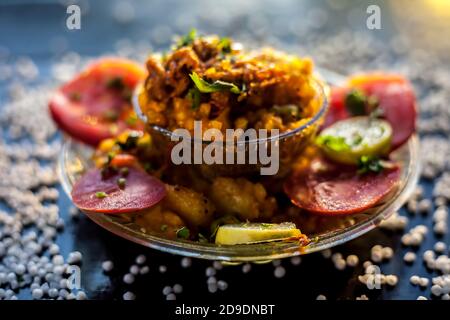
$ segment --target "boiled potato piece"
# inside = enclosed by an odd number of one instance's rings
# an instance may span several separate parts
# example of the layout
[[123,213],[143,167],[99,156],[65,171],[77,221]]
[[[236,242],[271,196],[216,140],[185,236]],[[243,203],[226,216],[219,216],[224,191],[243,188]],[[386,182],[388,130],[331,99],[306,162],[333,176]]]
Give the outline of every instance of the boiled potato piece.
[[169,210],[174,212],[180,216],[187,223],[192,226],[199,227],[199,226],[206,227],[211,223],[215,210],[215,208],[211,201],[202,194],[181,186],[177,186],[167,185],[167,194],[163,201],[163,206]]
[[234,215],[238,217],[242,220],[254,220],[260,218],[270,218],[273,214],[276,208],[276,200],[272,197],[267,197],[267,193],[263,185],[259,183],[254,183],[242,178],[233,179],[231,178],[219,177],[214,180],[209,196],[216,206],[218,212],[224,215]]
[[135,223],[143,227],[144,229],[163,234],[166,238],[173,239],[177,238],[177,231],[186,225],[184,221],[176,214],[174,212],[163,209],[161,205],[157,205],[136,217]]

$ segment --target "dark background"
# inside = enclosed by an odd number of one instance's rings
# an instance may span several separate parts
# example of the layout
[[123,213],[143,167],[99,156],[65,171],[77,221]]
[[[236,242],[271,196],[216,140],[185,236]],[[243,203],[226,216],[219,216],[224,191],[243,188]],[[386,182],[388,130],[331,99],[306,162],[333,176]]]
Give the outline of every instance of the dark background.
[[[400,0],[382,1],[291,1],[287,0],[269,1],[244,0],[198,1],[95,1],[44,1],[0,0],[0,53],[8,53],[10,61],[22,56],[29,56],[37,65],[41,74],[30,86],[49,81],[50,68],[55,59],[67,52],[74,51],[83,56],[97,56],[123,49],[128,42],[143,50],[167,50],[173,35],[186,33],[192,26],[209,33],[232,36],[257,44],[270,44],[302,52],[311,36],[308,30],[319,36],[336,34],[342,31],[364,33],[388,47],[400,36],[409,41],[406,50],[431,51],[445,60],[449,58],[450,44],[446,39],[450,33],[450,3],[444,0],[404,1]],[[163,301],[162,288],[166,285],[183,284],[184,292],[176,297],[178,301],[189,300],[221,302],[230,297],[243,302],[250,297],[269,302],[273,299],[315,299],[318,294],[324,294],[330,299],[352,299],[364,293],[372,299],[416,299],[418,295],[430,296],[429,289],[422,290],[409,284],[409,277],[414,274],[430,275],[418,259],[412,266],[404,264],[402,257],[407,250],[401,246],[400,234],[376,230],[335,250],[346,254],[358,254],[361,262],[368,259],[371,246],[378,244],[392,247],[396,253],[394,259],[381,265],[383,273],[399,275],[400,281],[395,288],[369,291],[356,280],[357,275],[363,273],[362,267],[340,271],[335,270],[331,261],[323,258],[320,253],[303,257],[301,266],[291,266],[289,259],[282,261],[288,273],[280,280],[273,276],[273,264],[253,265],[251,273],[243,275],[240,267],[225,267],[216,278],[225,280],[230,285],[227,291],[210,294],[207,290],[205,270],[212,262],[194,260],[191,269],[180,268],[180,257],[162,253],[133,244],[110,234],[85,218],[73,222],[68,216],[69,200],[62,191],[58,203],[67,226],[57,241],[65,255],[70,251],[77,250],[83,252],[82,285],[91,299],[120,299],[127,290],[135,292],[138,299]],[[147,275],[139,277],[132,286],[122,284],[122,278],[137,255],[142,253],[146,255],[151,272]],[[366,27],[366,7],[371,4],[378,4],[382,9],[382,30],[369,31]],[[78,3],[83,12],[80,30],[68,30],[65,25],[67,4]],[[411,219],[408,228],[418,224],[425,224],[432,230],[431,217],[417,216]],[[109,275],[102,274],[101,265],[103,260],[114,260],[115,270]],[[431,233],[418,251],[418,256],[437,241]],[[0,99],[7,100],[7,83],[0,81]],[[159,265],[166,265],[168,270],[164,275],[158,272]],[[18,298],[30,298],[29,292],[23,289]],[[431,183],[423,183],[429,195]],[[392,64],[403,57],[400,53],[393,59]],[[450,243],[447,235],[442,241]]]

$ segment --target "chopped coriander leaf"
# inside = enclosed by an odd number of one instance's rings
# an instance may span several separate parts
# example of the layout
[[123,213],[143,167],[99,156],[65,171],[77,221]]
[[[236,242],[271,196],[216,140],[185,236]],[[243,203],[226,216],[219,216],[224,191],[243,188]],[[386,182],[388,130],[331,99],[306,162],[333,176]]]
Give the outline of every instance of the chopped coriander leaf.
[[127,117],[125,121],[127,125],[132,126],[136,125],[136,124],[138,120],[137,116],[134,114],[133,114],[128,117]]
[[70,98],[72,101],[76,101],[76,102],[81,100],[81,94],[78,92],[73,92],[70,94]]
[[120,169],[120,173],[121,175],[126,177],[129,173],[129,168],[127,167],[123,167]]
[[273,108],[273,109],[277,115],[282,116],[283,120],[290,121],[297,120],[299,117],[299,109],[297,105],[290,104],[288,105],[284,105],[280,106],[276,105]]
[[117,183],[120,189],[124,189],[126,185],[126,179],[124,178],[119,178],[117,181]]
[[136,131],[132,131],[128,136],[125,142],[123,143],[118,141],[117,144],[118,145],[119,145],[122,150],[127,151],[133,149],[137,147],[138,139],[139,139],[141,135],[140,133]]
[[185,46],[191,45],[197,37],[197,32],[195,28],[191,29],[189,33],[181,37],[178,42],[176,46],[177,48],[178,49]]
[[107,85],[107,88],[119,90],[123,90],[125,87],[125,85],[122,78],[120,77],[114,77],[109,80],[106,85]]
[[152,170],[153,168],[152,164],[148,162],[147,162],[143,164],[144,170],[148,172]]
[[96,192],[95,194],[96,198],[101,199],[105,198],[106,196],[107,198],[107,194],[104,192]]
[[214,83],[210,83],[199,77],[199,75],[195,72],[194,72],[190,74],[190,77],[200,92],[205,93],[209,93],[223,91],[229,91],[235,94],[240,94],[241,91],[235,84],[218,80],[217,79]]
[[194,87],[196,88],[192,88],[188,91],[187,98],[191,100],[192,102],[192,106],[190,107],[194,110],[197,110],[199,107],[200,106],[201,94],[198,88]]
[[377,157],[371,156],[362,156],[359,160],[358,166],[359,168],[358,173],[362,174],[370,172],[380,173],[385,167],[383,161]]
[[108,121],[115,121],[119,118],[119,114],[116,111],[112,110],[106,110],[103,115],[103,118]]
[[116,154],[113,152],[108,152],[107,156],[108,158],[108,164],[112,161]]
[[232,50],[231,45],[232,43],[230,38],[226,37],[222,37],[219,42],[218,46],[219,50],[223,53],[230,53]]
[[190,235],[190,232],[188,228],[186,227],[181,227],[183,228],[178,229],[176,233],[177,237],[183,239],[188,239]]
[[366,114],[366,110],[367,98],[366,96],[362,91],[357,89],[352,89],[347,95],[345,99],[345,105],[347,109],[352,116],[357,116],[364,115]]
[[168,225],[164,224],[162,225],[161,225],[160,229],[162,232],[166,232],[168,228]]
[[322,145],[327,147],[332,150],[337,152],[351,150],[350,146],[346,143],[346,141],[344,137],[339,137],[328,135],[324,135],[326,136],[319,136],[316,140],[317,145]]

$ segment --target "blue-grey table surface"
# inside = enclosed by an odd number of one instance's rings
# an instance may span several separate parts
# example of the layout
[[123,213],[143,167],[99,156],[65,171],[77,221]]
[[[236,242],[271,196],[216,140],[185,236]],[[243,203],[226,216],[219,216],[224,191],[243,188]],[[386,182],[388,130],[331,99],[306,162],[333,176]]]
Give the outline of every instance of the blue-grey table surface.
[[[400,33],[415,39],[412,43],[415,47],[433,51],[445,58],[448,47],[449,23],[441,35],[442,41],[434,41],[433,45],[417,36],[417,31],[432,28],[436,21],[431,20],[414,28],[405,28],[402,23],[415,15],[427,14],[419,9],[415,11],[408,1],[280,1],[196,1],[171,0],[165,1],[133,1],[132,21],[118,23],[118,19],[130,19],[121,15],[119,1],[51,1],[1,0],[0,5],[0,48],[8,51],[11,59],[28,55],[37,65],[40,72],[39,79],[29,85],[45,83],[49,77],[52,60],[59,51],[73,51],[86,56],[98,56],[115,50],[118,40],[151,42],[155,50],[168,49],[170,35],[185,33],[190,25],[212,33],[232,36],[244,32],[247,37],[253,37],[263,44],[266,39],[277,37],[279,43],[288,45],[302,41],[292,35],[292,28],[301,29],[306,23],[314,23],[314,17],[327,17],[321,24],[320,34],[325,34],[343,30],[351,32],[370,32],[371,36],[389,45],[389,39]],[[430,296],[429,289],[421,289],[410,284],[409,279],[412,274],[430,275],[429,271],[419,262],[407,266],[403,261],[403,256],[407,249],[401,246],[401,234],[388,232],[377,229],[336,249],[344,254],[355,253],[363,261],[369,258],[370,249],[375,243],[393,247],[396,257],[382,265],[383,273],[398,275],[400,281],[396,287],[369,291],[357,281],[357,275],[363,272],[361,266],[343,271],[336,270],[330,260],[323,259],[320,253],[304,257],[300,266],[292,266],[288,260],[282,262],[287,271],[286,276],[280,279],[274,277],[272,264],[254,266],[249,274],[243,274],[240,267],[227,267],[221,270],[219,278],[228,282],[229,288],[225,291],[212,294],[207,291],[205,269],[211,262],[194,259],[192,268],[181,269],[179,257],[142,247],[110,234],[84,217],[75,223],[69,218],[68,208],[72,205],[61,189],[58,205],[66,224],[64,231],[58,235],[57,241],[65,255],[74,249],[83,252],[82,285],[91,299],[121,299],[124,292],[130,290],[136,293],[138,299],[165,300],[161,292],[165,285],[182,284],[185,291],[176,298],[180,301],[192,296],[201,301],[221,301],[227,297],[242,301],[251,296],[270,302],[271,298],[287,298],[314,299],[319,294],[325,294],[330,299],[352,299],[364,293],[372,299],[415,299],[420,295]],[[122,278],[137,255],[143,253],[148,257],[150,273],[141,277],[132,285],[124,285]],[[66,8],[69,3],[78,3],[83,10],[81,30],[67,30],[65,22],[67,17]],[[382,10],[382,29],[369,31],[366,26],[366,7],[371,4],[378,4]],[[432,229],[431,216],[419,216],[410,219],[409,227],[422,223]],[[115,268],[111,274],[105,275],[100,268],[103,260],[114,260]],[[417,251],[420,256],[426,247],[430,248],[437,239],[431,234]],[[7,99],[6,83],[0,81],[0,96],[2,106]],[[432,182],[422,181],[426,194],[430,195]],[[167,265],[167,272],[163,274],[158,273],[158,265]],[[19,298],[30,298],[30,293],[25,290],[19,293]],[[155,32],[168,35],[167,40],[158,38]],[[439,240],[449,243],[449,235]],[[436,5],[440,1],[430,1],[429,6]],[[253,31],[252,27],[265,29]]]

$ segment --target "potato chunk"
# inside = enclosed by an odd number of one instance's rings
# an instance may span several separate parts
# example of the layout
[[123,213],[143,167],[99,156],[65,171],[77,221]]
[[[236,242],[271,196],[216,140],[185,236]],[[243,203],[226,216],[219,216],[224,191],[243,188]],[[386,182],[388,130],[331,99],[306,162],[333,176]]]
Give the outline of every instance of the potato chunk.
[[265,189],[261,183],[253,183],[243,178],[232,179],[231,178],[220,177],[214,180],[210,193],[211,200],[214,202],[219,213],[223,215],[228,214],[237,216],[242,220],[246,220],[253,221],[259,219],[263,219],[270,218],[273,214],[276,208],[276,200],[272,197],[268,197]]
[[144,229],[163,234],[166,237],[170,239],[175,239],[178,230],[185,226],[184,222],[178,215],[173,212],[163,209],[161,205],[157,205],[136,217],[135,223],[143,227]]
[[215,210],[215,208],[211,201],[203,195],[190,189],[184,187],[167,185],[167,194],[163,202],[164,207],[180,215],[185,222],[192,226],[199,227],[199,226],[206,227],[211,223]]

